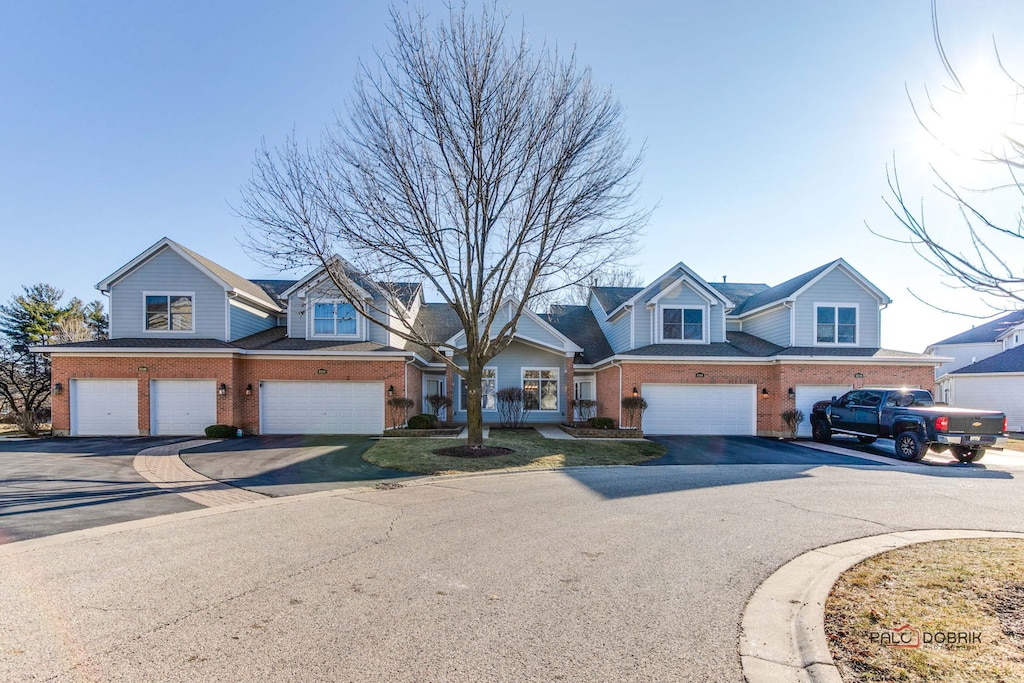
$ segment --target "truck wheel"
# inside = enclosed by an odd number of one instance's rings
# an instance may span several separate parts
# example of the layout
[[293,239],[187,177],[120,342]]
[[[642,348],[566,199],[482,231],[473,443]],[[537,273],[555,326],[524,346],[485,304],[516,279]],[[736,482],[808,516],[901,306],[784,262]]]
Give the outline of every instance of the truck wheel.
[[866,445],[874,443],[877,439],[876,437],[864,436],[857,436],[859,443]]
[[823,421],[817,420],[812,423],[812,437],[814,441],[821,443],[829,443],[831,439],[831,430]]
[[895,441],[895,451],[897,456],[902,460],[912,462],[916,462],[921,460],[926,452],[927,448],[918,434],[913,431],[904,431],[897,435]]
[[985,450],[981,448],[973,448],[961,446],[955,446],[951,449],[953,454],[960,463],[970,463],[979,461],[984,457]]

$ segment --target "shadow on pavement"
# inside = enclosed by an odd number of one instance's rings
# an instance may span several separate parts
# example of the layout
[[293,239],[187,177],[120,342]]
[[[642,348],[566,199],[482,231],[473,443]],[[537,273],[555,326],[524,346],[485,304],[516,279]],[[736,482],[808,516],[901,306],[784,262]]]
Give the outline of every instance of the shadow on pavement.
[[407,472],[378,467],[363,460],[361,455],[375,443],[374,439],[364,436],[317,436],[283,435],[279,436],[257,436],[227,441],[182,451],[179,456],[191,468],[212,479],[270,496],[287,496],[316,491],[367,486],[381,481],[417,478],[422,475],[411,475]]

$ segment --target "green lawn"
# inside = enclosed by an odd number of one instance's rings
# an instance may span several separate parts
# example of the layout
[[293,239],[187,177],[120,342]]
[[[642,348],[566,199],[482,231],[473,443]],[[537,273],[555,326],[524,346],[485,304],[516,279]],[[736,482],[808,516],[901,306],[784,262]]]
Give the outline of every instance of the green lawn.
[[566,440],[546,439],[533,430],[508,430],[492,429],[484,445],[511,448],[515,453],[491,458],[463,458],[434,455],[431,450],[457,445],[464,442],[455,439],[409,438],[383,438],[363,454],[363,459],[378,466],[425,474],[440,474],[600,465],[636,465],[661,456],[665,451],[664,447],[648,441],[643,442]]

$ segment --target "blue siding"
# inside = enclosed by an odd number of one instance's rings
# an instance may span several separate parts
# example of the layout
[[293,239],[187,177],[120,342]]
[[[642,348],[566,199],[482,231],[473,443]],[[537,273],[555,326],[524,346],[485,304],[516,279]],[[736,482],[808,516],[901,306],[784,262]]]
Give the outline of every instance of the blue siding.
[[252,310],[237,305],[234,301],[230,301],[230,340],[239,339],[276,326],[277,322],[277,316],[269,313],[257,313]]
[[[167,246],[111,286],[110,297],[110,338],[204,338],[226,340],[227,294],[223,287]],[[168,292],[193,293],[193,332],[154,332],[145,330],[145,311],[144,292],[157,293]]]
[[[559,372],[559,385],[558,389],[559,411],[532,411],[528,417],[529,423],[557,423],[565,420],[566,381],[565,368],[565,354],[549,352],[522,343],[514,342],[507,349],[489,362],[486,366],[497,368],[497,389],[513,386],[522,386],[522,368],[557,368]],[[461,391],[459,378],[456,376],[455,396],[453,396],[455,412],[455,422],[466,422],[466,414],[460,403]],[[497,411],[484,411],[483,416],[485,424],[495,424],[499,421]],[[465,367],[465,358],[457,355],[455,361],[457,365]]]
[[858,308],[858,318],[857,322],[859,346],[872,348],[880,346],[879,313],[879,303],[875,296],[863,287],[840,268],[836,268],[830,272],[798,297],[794,305],[795,325],[795,335],[794,346],[815,346],[815,304],[827,303],[832,304],[856,304]]
[[616,353],[624,352],[630,348],[630,335],[629,324],[631,320],[631,314],[627,313],[619,317],[614,323],[607,320],[607,315],[598,300],[591,293],[588,304],[612,349]]
[[790,320],[791,310],[783,306],[769,312],[743,319],[743,331],[771,342],[780,346],[790,346],[790,333],[791,329]]

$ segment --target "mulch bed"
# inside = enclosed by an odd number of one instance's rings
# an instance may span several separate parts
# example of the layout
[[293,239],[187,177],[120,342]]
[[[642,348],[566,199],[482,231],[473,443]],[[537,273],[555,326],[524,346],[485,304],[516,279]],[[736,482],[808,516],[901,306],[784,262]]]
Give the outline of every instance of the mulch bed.
[[464,445],[436,449],[431,452],[437,455],[464,458],[483,458],[496,457],[510,454],[516,452],[512,449],[503,447],[490,446],[474,447]]

